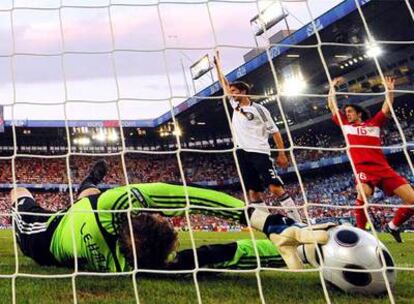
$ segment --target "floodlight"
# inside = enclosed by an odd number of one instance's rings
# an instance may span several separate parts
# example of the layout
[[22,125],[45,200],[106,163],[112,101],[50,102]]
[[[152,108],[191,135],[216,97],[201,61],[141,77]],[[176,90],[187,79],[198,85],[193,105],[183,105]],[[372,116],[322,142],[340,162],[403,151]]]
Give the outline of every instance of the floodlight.
[[283,81],[282,80],[281,90],[282,94],[289,96],[294,96],[299,94],[303,92],[306,88],[307,84],[304,78],[299,64],[292,64],[287,66],[282,69]]
[[182,134],[181,128],[177,126],[173,132],[171,133],[174,135],[181,136]]
[[210,65],[210,60],[208,54],[206,54],[206,55],[192,65],[191,64],[190,69],[191,75],[193,80],[195,80],[201,77],[211,70],[213,68],[211,64]]
[[383,52],[382,48],[374,41],[372,42],[368,42],[366,45],[366,55],[371,58],[375,58],[380,56]]
[[284,10],[280,2],[276,1],[268,6],[257,15],[249,21],[256,36],[263,35],[264,31],[269,29],[289,15],[284,11]]
[[281,87],[282,94],[289,96],[295,96],[303,92],[307,87],[307,83],[304,79],[301,73],[294,76],[285,79]]
[[93,139],[101,142],[105,142],[106,138],[106,136],[104,131],[101,127],[98,132],[94,134]]
[[109,141],[116,142],[119,138],[119,136],[117,132],[115,131],[117,130],[112,130],[108,135],[108,139]]
[[74,143],[76,144],[85,146],[90,144],[91,141],[90,138],[86,137],[80,137],[76,139],[74,139]]

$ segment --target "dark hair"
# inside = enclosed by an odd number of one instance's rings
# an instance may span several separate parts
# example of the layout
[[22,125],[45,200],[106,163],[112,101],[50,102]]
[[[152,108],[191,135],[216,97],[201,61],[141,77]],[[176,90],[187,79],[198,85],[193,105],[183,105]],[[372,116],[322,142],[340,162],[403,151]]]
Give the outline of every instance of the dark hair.
[[246,94],[244,95],[249,95],[250,91],[252,87],[251,85],[245,82],[241,81],[236,81],[229,84],[230,87],[232,87],[232,86],[237,88],[238,90],[242,91],[246,91]]
[[[132,215],[131,220],[138,267],[140,268],[153,269],[158,269],[163,268],[166,264],[167,258],[173,249],[177,239],[177,233],[167,219],[155,214],[145,213],[141,213],[138,215]],[[120,226],[119,240],[121,253],[125,256],[127,263],[132,267],[134,267],[134,256],[131,235],[127,218],[125,217]]]
[[359,114],[361,113],[361,120],[364,121],[369,120],[367,119],[371,118],[371,114],[368,110],[361,106],[354,104],[345,104],[343,108],[344,112],[346,109],[346,108],[351,107]]

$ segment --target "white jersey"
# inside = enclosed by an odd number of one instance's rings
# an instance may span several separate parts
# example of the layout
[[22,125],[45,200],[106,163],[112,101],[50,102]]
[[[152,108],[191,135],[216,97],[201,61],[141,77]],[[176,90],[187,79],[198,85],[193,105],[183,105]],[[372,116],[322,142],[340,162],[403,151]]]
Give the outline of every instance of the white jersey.
[[230,102],[234,110],[232,119],[232,123],[235,134],[235,144],[240,148],[246,151],[251,152],[263,153],[270,155],[269,135],[270,135],[280,131],[274,122],[269,111],[264,106],[251,102],[249,106],[237,107],[240,105],[232,98],[230,98]]

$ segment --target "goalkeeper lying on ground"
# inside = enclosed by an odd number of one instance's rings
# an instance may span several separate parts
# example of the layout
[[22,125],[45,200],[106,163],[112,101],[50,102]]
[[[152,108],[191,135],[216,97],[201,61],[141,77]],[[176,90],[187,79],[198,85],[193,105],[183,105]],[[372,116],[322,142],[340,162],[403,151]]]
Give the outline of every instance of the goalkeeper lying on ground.
[[[81,184],[78,193],[78,200],[69,209],[56,213],[52,213],[41,208],[34,200],[30,192],[24,188],[17,188],[11,191],[16,238],[23,253],[42,265],[52,265],[73,267],[76,255],[79,268],[94,271],[117,272],[133,270],[135,266],[134,255],[137,259],[137,267],[143,269],[187,269],[194,264],[193,250],[187,250],[176,253],[178,245],[177,234],[164,216],[184,215],[184,210],[167,210],[186,207],[185,188],[178,185],[162,183],[135,184],[111,189],[101,193],[96,186],[101,182],[106,173],[106,163],[101,161],[94,166],[89,174]],[[263,257],[264,265],[268,262],[281,264],[281,258],[289,268],[295,269],[302,268],[303,264],[296,249],[299,245],[307,243],[327,243],[328,233],[322,229],[313,231],[297,224],[291,219],[278,214],[270,214],[262,209],[249,208],[247,212],[243,209],[244,202],[221,192],[195,187],[187,187],[191,210],[228,219],[235,219],[246,225],[246,213],[253,227],[265,233],[271,241],[257,241],[259,254]],[[255,258],[251,241],[241,241],[225,245],[203,246],[197,249],[199,266],[226,267],[244,267]],[[153,213],[142,212],[141,208],[164,209]],[[212,209],[202,209],[208,206]],[[130,210],[131,216],[126,216]]]

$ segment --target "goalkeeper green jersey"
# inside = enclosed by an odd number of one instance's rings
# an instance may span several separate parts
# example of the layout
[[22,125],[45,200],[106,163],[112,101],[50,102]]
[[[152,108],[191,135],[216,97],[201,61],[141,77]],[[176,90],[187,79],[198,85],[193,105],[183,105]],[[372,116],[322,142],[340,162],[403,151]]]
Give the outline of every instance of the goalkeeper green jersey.
[[118,239],[119,228],[122,218],[128,211],[139,212],[142,208],[163,209],[158,211],[167,216],[176,216],[184,214],[184,210],[173,210],[187,207],[186,192],[190,203],[190,210],[230,219],[241,219],[244,215],[244,202],[224,193],[208,189],[163,183],[149,183],[147,184],[134,184],[111,189],[99,195],[86,197],[76,202],[62,218],[53,235],[50,247],[50,251],[58,262],[63,265],[72,265],[76,257],[80,268],[94,271],[117,272],[131,270],[120,250]]

